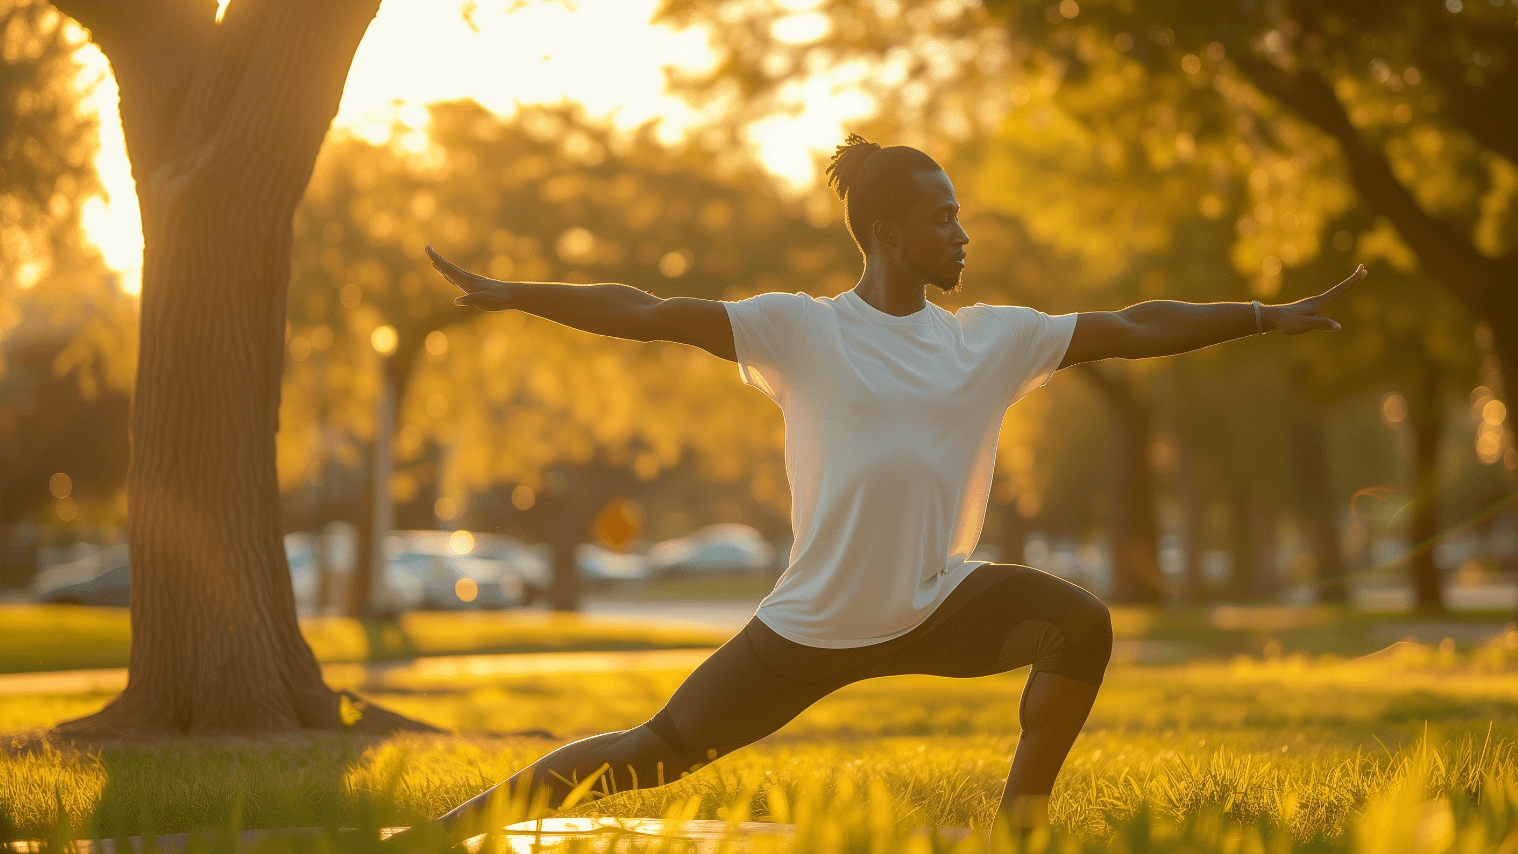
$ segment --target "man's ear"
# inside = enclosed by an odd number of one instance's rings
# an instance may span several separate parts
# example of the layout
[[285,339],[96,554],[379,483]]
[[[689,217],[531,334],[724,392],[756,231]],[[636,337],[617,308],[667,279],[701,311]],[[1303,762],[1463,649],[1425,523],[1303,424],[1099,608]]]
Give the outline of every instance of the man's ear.
[[897,243],[898,233],[895,223],[888,220],[877,220],[872,223],[871,229],[874,237],[881,245],[893,246]]

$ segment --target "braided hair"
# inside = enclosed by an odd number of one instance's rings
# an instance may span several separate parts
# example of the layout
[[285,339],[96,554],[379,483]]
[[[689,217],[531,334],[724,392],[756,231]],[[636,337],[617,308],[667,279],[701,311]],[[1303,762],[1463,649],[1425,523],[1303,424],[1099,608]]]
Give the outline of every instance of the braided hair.
[[845,225],[862,252],[866,251],[866,236],[875,220],[898,218],[904,212],[919,190],[912,176],[922,172],[942,170],[938,163],[920,150],[905,146],[884,147],[868,141],[856,133],[851,133],[837,150],[826,170],[828,184],[845,203]]

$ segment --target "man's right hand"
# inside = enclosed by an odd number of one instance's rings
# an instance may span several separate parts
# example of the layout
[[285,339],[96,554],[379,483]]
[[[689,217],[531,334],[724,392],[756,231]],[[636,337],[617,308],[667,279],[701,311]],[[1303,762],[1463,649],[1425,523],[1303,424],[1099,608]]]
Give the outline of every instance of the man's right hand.
[[464,270],[441,256],[428,244],[425,250],[433,265],[447,280],[464,291],[464,295],[455,299],[455,305],[473,306],[486,310],[502,310],[511,308],[509,297],[512,283],[498,281],[474,274]]

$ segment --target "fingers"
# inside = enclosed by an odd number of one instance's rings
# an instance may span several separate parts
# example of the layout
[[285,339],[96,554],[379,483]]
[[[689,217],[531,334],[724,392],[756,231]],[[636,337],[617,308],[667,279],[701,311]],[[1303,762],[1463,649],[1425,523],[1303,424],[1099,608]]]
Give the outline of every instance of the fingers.
[[439,272],[451,283],[468,293],[478,292],[479,290],[471,275],[437,253],[429,244],[423,248],[435,269]]
[[1368,275],[1368,271],[1363,264],[1360,264],[1352,274],[1346,279],[1336,285],[1325,294],[1325,302],[1336,298],[1348,289]]
[[1341,324],[1330,318],[1307,315],[1295,317],[1295,322],[1279,327],[1284,334],[1291,335],[1301,334],[1314,331],[1326,331],[1337,332],[1342,330]]

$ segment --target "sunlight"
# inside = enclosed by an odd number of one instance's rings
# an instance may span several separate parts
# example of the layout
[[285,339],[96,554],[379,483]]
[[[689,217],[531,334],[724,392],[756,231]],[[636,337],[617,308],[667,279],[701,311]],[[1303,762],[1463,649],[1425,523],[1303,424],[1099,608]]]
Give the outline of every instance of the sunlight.
[[[677,145],[708,116],[665,91],[665,68],[704,71],[715,61],[705,30],[678,31],[650,23],[658,0],[581,0],[575,4],[486,0],[464,6],[418,0],[385,0],[356,54],[333,128],[377,144],[389,141],[394,127],[401,127],[400,147],[415,154],[426,150],[427,103],[472,98],[497,115],[510,118],[522,104],[576,103],[591,117],[608,120],[622,130],[653,121],[660,141]],[[100,117],[100,149],[95,163],[107,196],[85,202],[84,228],[130,294],[140,291],[142,241],[139,213],[117,112],[117,89],[105,57],[88,43],[76,54],[84,66],[80,87],[90,89],[85,105]],[[782,179],[793,193],[817,180],[817,156],[829,154],[845,132],[844,123],[873,113],[875,103],[845,80],[814,78],[784,97],[798,112],[757,123],[745,134],[765,168]],[[788,39],[805,42],[818,37],[825,25],[812,0],[791,0],[781,5],[799,14],[783,19]],[[218,20],[230,1],[219,0]]]

